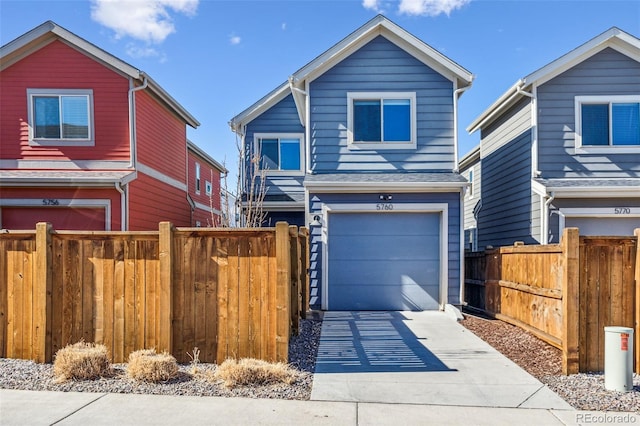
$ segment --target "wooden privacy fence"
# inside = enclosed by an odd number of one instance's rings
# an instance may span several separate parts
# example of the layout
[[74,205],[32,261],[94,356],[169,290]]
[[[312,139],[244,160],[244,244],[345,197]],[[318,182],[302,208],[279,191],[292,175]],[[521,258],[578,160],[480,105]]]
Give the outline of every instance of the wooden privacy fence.
[[635,237],[595,237],[579,236],[577,228],[569,228],[564,231],[560,244],[527,246],[517,243],[513,246],[465,254],[465,291],[467,304],[492,316],[525,329],[562,350],[563,370],[565,374],[604,370],[604,326],[621,326],[635,328],[635,371],[640,373],[640,283],[640,229],[635,229]]
[[131,351],[146,348],[170,351],[180,362],[189,361],[188,353],[198,346],[202,362],[220,362],[228,358],[254,357],[270,361],[287,361],[289,337],[298,330],[298,322],[308,309],[307,251],[308,231],[282,222],[274,228],[237,229],[176,228],[164,221],[156,232],[99,232],[53,231],[48,223],[38,223],[36,231],[11,231],[0,234],[0,356],[50,362],[58,349],[81,340],[106,344],[113,362],[124,362]]

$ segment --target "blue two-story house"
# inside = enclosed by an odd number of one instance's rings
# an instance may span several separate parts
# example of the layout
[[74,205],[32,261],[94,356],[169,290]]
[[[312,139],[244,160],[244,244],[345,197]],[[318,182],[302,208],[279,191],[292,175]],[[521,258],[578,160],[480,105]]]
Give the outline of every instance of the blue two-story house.
[[558,243],[564,227],[578,227],[581,235],[633,235],[633,230],[640,227],[640,39],[616,28],[612,28],[515,83],[466,129],[470,132],[481,131],[481,144],[461,160],[462,174],[473,173],[475,190],[467,208],[467,232],[473,248],[510,245],[517,241],[528,243]]
[[311,227],[310,267],[311,289],[310,303],[313,307],[334,310],[413,310],[442,309],[447,304],[459,304],[462,299],[462,225],[461,210],[466,182],[457,171],[457,99],[472,84],[472,74],[383,16],[379,15],[291,75],[287,81],[230,121],[231,128],[243,139],[248,158],[259,154],[267,181],[267,190],[263,205],[270,223],[282,220]]

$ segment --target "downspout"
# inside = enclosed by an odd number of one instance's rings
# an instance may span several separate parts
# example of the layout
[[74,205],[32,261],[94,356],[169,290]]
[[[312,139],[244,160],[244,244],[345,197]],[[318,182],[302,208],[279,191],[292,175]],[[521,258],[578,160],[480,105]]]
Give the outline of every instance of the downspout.
[[[462,93],[469,89],[471,85],[462,88],[458,88],[454,90],[453,95],[453,106],[454,118],[453,122],[454,130],[454,167],[453,172],[459,172],[458,153],[458,99]],[[457,86],[457,80],[453,85]]]
[[126,231],[128,228],[127,224],[126,211],[126,194],[122,185],[120,182],[115,182],[115,188],[121,195],[121,231]]
[[551,203],[555,198],[554,192],[553,191],[549,194],[549,198],[545,201],[544,206],[544,212],[543,219],[544,223],[543,230],[544,234],[542,244],[548,244],[549,226],[549,217],[550,213],[549,211],[549,207]]

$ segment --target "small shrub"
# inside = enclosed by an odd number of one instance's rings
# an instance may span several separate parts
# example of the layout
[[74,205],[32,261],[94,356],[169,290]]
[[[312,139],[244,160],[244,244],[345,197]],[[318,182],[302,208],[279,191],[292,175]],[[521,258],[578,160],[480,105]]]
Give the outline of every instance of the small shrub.
[[299,377],[299,372],[290,366],[284,363],[271,363],[261,360],[250,358],[244,358],[239,360],[227,359],[215,370],[214,378],[223,380],[226,387],[234,387],[238,385],[265,385],[279,383],[293,384]]
[[200,363],[199,357],[200,351],[198,347],[194,347],[193,352],[192,354],[188,352],[187,351],[187,355],[191,358],[191,367],[190,372],[193,376],[194,375],[198,374],[199,372],[198,366]]
[[127,375],[131,378],[135,380],[153,382],[166,381],[177,377],[179,371],[176,359],[171,355],[165,352],[160,354],[156,353],[155,349],[146,349],[133,352],[129,355],[127,369]]
[[108,359],[106,345],[91,343],[80,342],[67,346],[57,351],[54,362],[53,370],[57,381],[60,382],[72,379],[77,380],[82,380],[95,379],[108,374],[110,370],[110,364]]

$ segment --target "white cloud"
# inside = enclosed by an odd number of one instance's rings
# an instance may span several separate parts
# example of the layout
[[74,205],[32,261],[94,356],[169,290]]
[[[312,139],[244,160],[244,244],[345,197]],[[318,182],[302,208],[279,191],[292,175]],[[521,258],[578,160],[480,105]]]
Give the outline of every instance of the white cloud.
[[362,6],[366,9],[370,9],[380,13],[381,10],[381,1],[379,0],[362,0]]
[[128,55],[134,58],[158,58],[161,63],[165,63],[167,59],[165,54],[152,47],[148,46],[142,47],[136,45],[132,43],[128,43],[126,47],[126,51]]
[[229,38],[230,44],[235,45],[237,45],[241,43],[241,37],[234,35],[230,35]]
[[281,24],[281,28],[284,32],[286,30],[287,26],[286,22]]
[[[446,14],[448,17],[453,10],[460,9],[472,0],[401,0],[398,11],[402,14],[412,15],[429,16],[435,17],[441,14]],[[366,2],[371,2],[375,0],[363,0]]]
[[200,0],[92,0],[91,11],[91,19],[115,31],[117,38],[130,37],[150,43],[162,43],[168,35],[175,32],[175,27],[171,14],[176,13],[194,17]]

